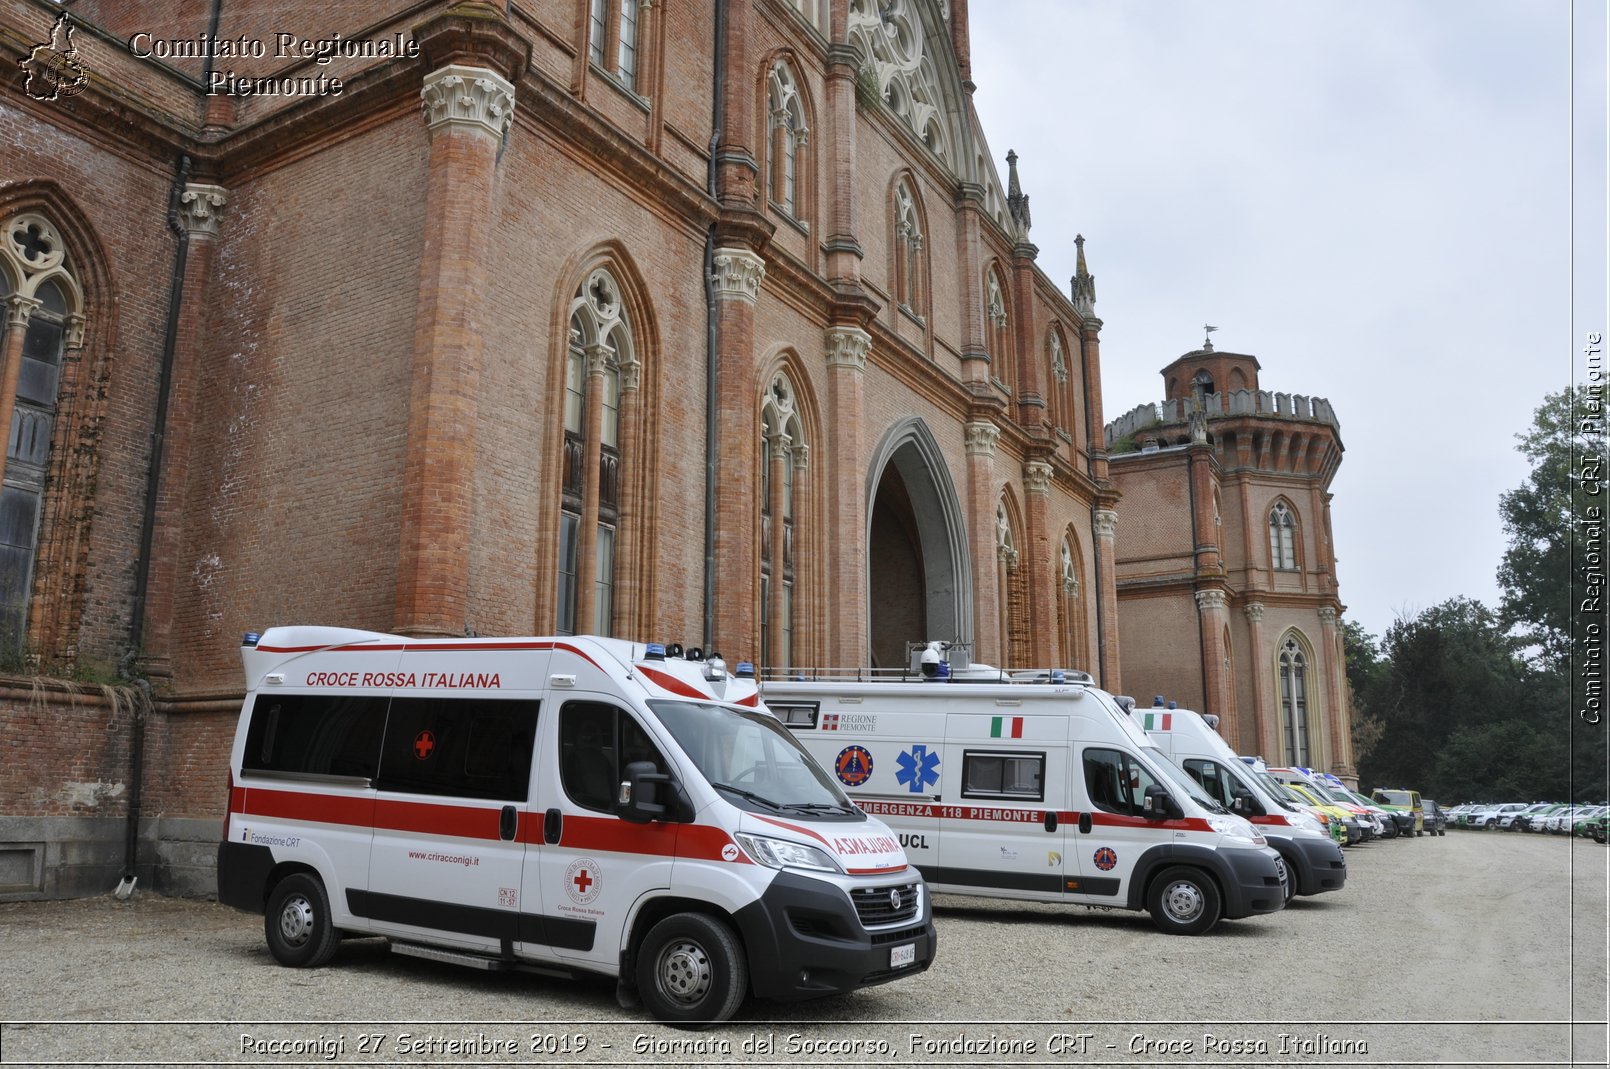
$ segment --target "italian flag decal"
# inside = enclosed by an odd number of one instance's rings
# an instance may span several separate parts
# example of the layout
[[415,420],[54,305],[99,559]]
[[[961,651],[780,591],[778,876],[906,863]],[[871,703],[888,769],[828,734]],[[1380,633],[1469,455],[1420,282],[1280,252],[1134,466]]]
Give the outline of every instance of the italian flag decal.
[[992,717],[990,736],[994,738],[1008,737],[1013,738],[1021,738],[1023,733],[1023,717]]
[[1170,731],[1172,727],[1172,715],[1168,713],[1155,713],[1147,712],[1144,717],[1144,729],[1148,731],[1157,730]]

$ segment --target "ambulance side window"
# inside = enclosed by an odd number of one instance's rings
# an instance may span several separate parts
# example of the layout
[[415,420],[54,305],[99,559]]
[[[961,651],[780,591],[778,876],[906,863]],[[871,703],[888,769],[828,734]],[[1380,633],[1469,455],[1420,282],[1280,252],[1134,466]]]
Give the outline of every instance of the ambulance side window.
[[1201,785],[1210,796],[1228,808],[1234,805],[1233,788],[1235,783],[1230,773],[1215,762],[1199,759],[1187,759],[1183,766],[1186,772]]
[[1144,801],[1145,789],[1158,783],[1137,760],[1120,751],[1096,748],[1084,751],[1083,768],[1087,792],[1092,804],[1102,810],[1122,814],[1140,816],[1145,814]]
[[617,789],[627,765],[640,761],[649,761],[661,772],[667,771],[666,763],[653,742],[635,719],[623,710],[606,703],[578,701],[564,704],[560,716],[560,759],[561,779],[566,793],[577,805],[603,812],[612,812]]
[[242,766],[245,771],[252,771],[373,778],[378,768],[387,704],[385,697],[310,695],[259,695],[254,702]]
[[448,698],[398,698],[391,701],[378,786],[380,790],[516,802],[528,798],[532,750],[539,705],[537,701]]
[[962,792],[965,797],[975,797],[1043,801],[1045,753],[970,752],[963,755],[963,783]]

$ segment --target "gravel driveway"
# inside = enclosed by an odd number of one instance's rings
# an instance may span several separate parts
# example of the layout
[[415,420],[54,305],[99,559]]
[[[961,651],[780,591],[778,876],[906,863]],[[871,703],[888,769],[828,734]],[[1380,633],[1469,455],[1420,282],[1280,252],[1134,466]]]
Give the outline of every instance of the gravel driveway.
[[391,955],[380,940],[350,940],[326,969],[299,972],[274,965],[263,942],[261,920],[211,903],[154,897],[0,905],[0,1063],[471,1064],[871,1064],[1036,1065],[1105,1064],[1598,1064],[1606,1062],[1607,849],[1596,844],[1537,835],[1455,832],[1443,837],[1373,843],[1348,850],[1349,883],[1342,892],[1298,900],[1280,915],[1223,924],[1204,937],[1158,934],[1143,914],[953,897],[939,898],[940,957],[929,973],[848,996],[794,1005],[750,1004],[728,1025],[703,1033],[677,1032],[617,1006],[612,982],[483,972]]

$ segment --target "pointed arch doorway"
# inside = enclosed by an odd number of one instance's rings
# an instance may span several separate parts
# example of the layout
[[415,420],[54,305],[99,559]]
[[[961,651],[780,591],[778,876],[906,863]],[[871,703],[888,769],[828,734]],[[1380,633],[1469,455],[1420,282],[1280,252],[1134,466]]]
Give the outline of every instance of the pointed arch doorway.
[[904,666],[906,642],[937,639],[968,642],[973,641],[972,582],[962,510],[944,459],[925,423],[914,417],[889,430],[869,466],[868,549],[868,652],[872,666],[890,668]]

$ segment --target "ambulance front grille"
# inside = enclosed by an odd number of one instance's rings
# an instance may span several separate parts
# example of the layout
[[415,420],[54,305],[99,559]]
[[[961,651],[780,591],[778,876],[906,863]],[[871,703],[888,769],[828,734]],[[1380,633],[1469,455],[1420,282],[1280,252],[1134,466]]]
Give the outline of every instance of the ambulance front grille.
[[850,892],[862,925],[868,928],[904,923],[916,917],[920,908],[920,886],[914,883],[892,887],[856,888]]

